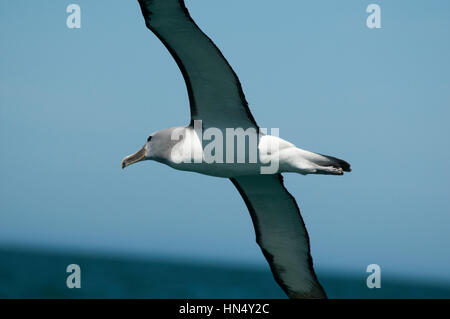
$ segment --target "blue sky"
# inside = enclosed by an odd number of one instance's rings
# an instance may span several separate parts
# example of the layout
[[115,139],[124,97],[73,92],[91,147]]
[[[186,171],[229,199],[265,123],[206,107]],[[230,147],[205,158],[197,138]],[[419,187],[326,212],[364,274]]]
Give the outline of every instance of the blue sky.
[[[314,261],[317,268],[363,274],[368,264],[378,263],[386,274],[450,281],[450,256],[448,245],[450,238],[450,142],[450,40],[450,1],[286,1],[274,8],[274,1],[187,1],[187,6],[199,26],[214,40],[239,76],[254,116],[261,127],[279,127],[281,136],[302,148],[343,158],[352,164],[353,172],[342,177],[285,175],[287,188],[297,199],[310,234]],[[164,47],[145,26],[136,1],[73,1],[81,6],[82,29],[66,28],[66,6],[73,2],[8,0],[0,3],[0,30],[2,41],[0,88],[0,245],[21,245],[96,252],[267,265],[254,240],[253,226],[242,199],[228,180],[176,171],[155,162],[145,162],[121,171],[120,160],[143,145],[148,135],[157,130],[190,122],[186,89],[180,72]],[[382,29],[371,30],[366,27],[366,8],[371,2],[381,5]]]

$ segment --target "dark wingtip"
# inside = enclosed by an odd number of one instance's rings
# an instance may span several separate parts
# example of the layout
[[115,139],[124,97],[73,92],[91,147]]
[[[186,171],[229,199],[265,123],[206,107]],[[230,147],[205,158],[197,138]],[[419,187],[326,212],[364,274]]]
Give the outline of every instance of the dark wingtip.
[[352,171],[351,166],[349,163],[343,160],[338,160],[339,167],[345,172],[350,172]]

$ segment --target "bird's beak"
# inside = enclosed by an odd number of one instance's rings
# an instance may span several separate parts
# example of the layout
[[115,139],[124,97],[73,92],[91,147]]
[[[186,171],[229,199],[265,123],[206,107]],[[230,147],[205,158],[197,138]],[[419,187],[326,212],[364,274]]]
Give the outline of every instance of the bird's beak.
[[136,163],[145,159],[145,144],[139,151],[134,154],[127,156],[122,160],[122,169],[132,164]]

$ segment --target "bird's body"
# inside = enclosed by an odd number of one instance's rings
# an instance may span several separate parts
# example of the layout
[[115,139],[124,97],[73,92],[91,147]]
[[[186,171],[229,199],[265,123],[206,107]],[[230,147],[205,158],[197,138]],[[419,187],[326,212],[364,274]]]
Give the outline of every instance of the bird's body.
[[[303,174],[319,174],[342,175],[345,163],[335,158],[315,153],[298,148],[293,144],[275,136],[263,134],[250,130],[246,132],[247,143],[242,139],[246,155],[252,152],[252,144],[248,141],[254,141],[255,160],[251,162],[248,155],[239,162],[238,155],[238,145],[239,137],[244,138],[243,134],[232,131],[233,135],[227,136],[227,131],[219,129],[215,131],[219,133],[212,139],[205,140],[201,131],[195,129],[191,126],[185,126],[165,129],[153,133],[145,146],[146,159],[161,162],[175,169],[195,172],[211,176],[229,178],[240,176],[259,175],[266,167],[267,174],[274,174],[286,172],[291,172]],[[222,148],[222,154],[219,159],[206,152],[208,143],[212,143],[219,141]],[[235,141],[235,146],[227,149],[226,144],[230,137]],[[228,162],[227,154],[230,150],[234,155]]]
[[181,70],[187,87],[191,111],[191,121],[189,125],[164,129],[151,134],[144,146],[136,153],[125,157],[121,164],[123,168],[134,163],[145,160],[153,160],[183,171],[191,171],[216,177],[229,178],[242,196],[250,213],[255,229],[256,240],[269,264],[275,279],[290,298],[326,298],[326,294],[317,279],[313,268],[308,234],[295,199],[285,188],[281,172],[339,175],[351,171],[349,163],[337,158],[303,150],[273,134],[269,135],[257,125],[248,107],[239,79],[218,48],[198,27],[190,16],[182,0],[138,0],[147,26],[163,43]]

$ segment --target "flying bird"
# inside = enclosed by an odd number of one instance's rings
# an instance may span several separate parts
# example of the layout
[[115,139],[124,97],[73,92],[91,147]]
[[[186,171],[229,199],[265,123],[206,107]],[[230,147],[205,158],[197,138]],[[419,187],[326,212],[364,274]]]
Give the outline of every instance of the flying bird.
[[[152,133],[139,151],[122,159],[122,168],[144,160],[154,160],[176,169],[230,179],[242,197],[249,211],[255,229],[256,241],[269,264],[275,280],[290,298],[326,298],[326,293],[317,278],[313,267],[308,234],[295,199],[284,187],[282,173],[342,175],[351,171],[349,163],[340,159],[304,150],[274,135],[268,135],[258,126],[250,111],[238,77],[220,51],[212,41],[194,22],[182,0],[138,0],[146,25],[164,45],[176,62],[184,78],[188,93],[191,115],[190,125],[165,129]],[[243,148],[229,143],[242,137],[246,140]],[[214,136],[223,139],[222,143],[214,143],[215,151],[208,143]],[[213,130],[208,139],[202,134],[209,130]],[[227,135],[229,129],[234,129],[235,136]],[[252,150],[256,152],[256,159],[251,160]],[[252,148],[251,141],[255,141],[256,148]],[[273,165],[271,170],[267,169],[269,164]]]

